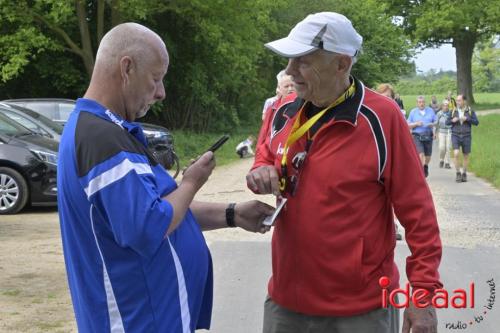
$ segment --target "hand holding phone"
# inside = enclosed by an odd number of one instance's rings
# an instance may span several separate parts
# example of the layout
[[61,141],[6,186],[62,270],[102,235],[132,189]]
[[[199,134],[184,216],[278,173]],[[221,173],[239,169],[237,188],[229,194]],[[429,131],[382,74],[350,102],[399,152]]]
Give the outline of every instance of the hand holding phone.
[[274,223],[280,212],[285,205],[287,201],[287,198],[282,198],[280,203],[277,207],[273,214],[273,215],[266,217],[262,223],[263,225],[268,226],[273,226]]

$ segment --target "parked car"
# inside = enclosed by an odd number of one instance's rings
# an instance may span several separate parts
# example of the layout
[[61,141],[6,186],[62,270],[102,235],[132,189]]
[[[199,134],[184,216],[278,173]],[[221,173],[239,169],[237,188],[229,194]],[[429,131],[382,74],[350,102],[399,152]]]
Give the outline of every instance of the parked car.
[[32,131],[54,140],[59,141],[63,130],[63,126],[40,114],[34,111],[14,104],[2,103],[0,101],[0,112],[8,116],[8,117],[26,127]]
[[33,110],[58,123],[63,124],[68,120],[70,114],[74,108],[75,101],[70,99],[48,98],[28,98],[24,99],[18,99],[4,100],[5,103],[13,104]]
[[19,124],[0,112],[0,214],[13,214],[18,212],[28,203],[35,205],[57,205],[57,188],[56,179],[58,142],[38,134]]
[[[178,175],[180,167],[178,157],[175,152],[174,148],[173,137],[169,131],[164,127],[147,123],[140,123],[148,142],[148,147],[153,154],[164,167],[169,170],[174,168],[174,178]],[[70,114],[74,108],[75,101],[70,99],[46,98],[28,98],[24,99],[15,99],[5,100],[2,102],[12,105],[16,105],[27,108],[39,113],[55,122],[64,125],[68,119]]]

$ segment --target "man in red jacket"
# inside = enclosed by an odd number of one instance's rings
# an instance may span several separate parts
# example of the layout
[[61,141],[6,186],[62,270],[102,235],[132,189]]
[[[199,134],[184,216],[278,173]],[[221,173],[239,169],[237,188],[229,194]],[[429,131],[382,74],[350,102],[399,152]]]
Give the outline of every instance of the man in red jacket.
[[[362,39],[347,18],[337,13],[326,12],[310,15],[294,27],[288,37],[266,44],[269,49],[289,59],[286,73],[292,75],[297,95],[288,95],[263,127],[265,140],[257,148],[254,165],[247,176],[248,187],[256,193],[271,194],[289,199],[275,224],[272,245],[272,274],[268,288],[269,296],[264,305],[264,333],[325,332],[398,332],[399,313],[393,306],[383,307],[380,277],[387,277],[389,291],[399,287],[399,273],[394,261],[395,236],[393,210],[406,231],[406,239],[412,254],[407,259],[406,270],[412,289],[423,289],[431,293],[442,287],[438,271],[442,249],[433,201],[405,120],[395,102],[368,89],[349,73],[361,48]],[[404,315],[403,332],[437,332],[436,310],[431,307],[416,308],[411,301]]]

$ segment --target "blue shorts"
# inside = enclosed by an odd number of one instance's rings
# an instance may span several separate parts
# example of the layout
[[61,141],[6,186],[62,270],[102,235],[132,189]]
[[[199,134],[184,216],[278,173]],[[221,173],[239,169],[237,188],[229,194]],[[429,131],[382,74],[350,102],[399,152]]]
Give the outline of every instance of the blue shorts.
[[424,156],[431,156],[432,154],[432,149],[433,139],[432,135],[421,135],[416,133],[412,133],[413,139],[414,142],[418,152],[424,154]]
[[462,150],[462,153],[466,155],[471,153],[471,136],[461,136],[453,135],[453,133],[451,138],[452,144],[452,146],[454,150],[459,150],[461,146]]

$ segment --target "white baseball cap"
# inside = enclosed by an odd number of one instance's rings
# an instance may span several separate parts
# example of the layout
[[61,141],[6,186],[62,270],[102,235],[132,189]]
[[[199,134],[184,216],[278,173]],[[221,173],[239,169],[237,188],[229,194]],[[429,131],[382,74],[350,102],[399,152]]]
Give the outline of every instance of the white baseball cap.
[[319,49],[334,52],[351,56],[357,56],[361,50],[362,38],[353,27],[351,21],[344,16],[340,14],[332,12],[322,12],[309,15],[292,29],[287,37],[265,44],[265,46],[280,55],[289,58],[299,57],[310,53]]

